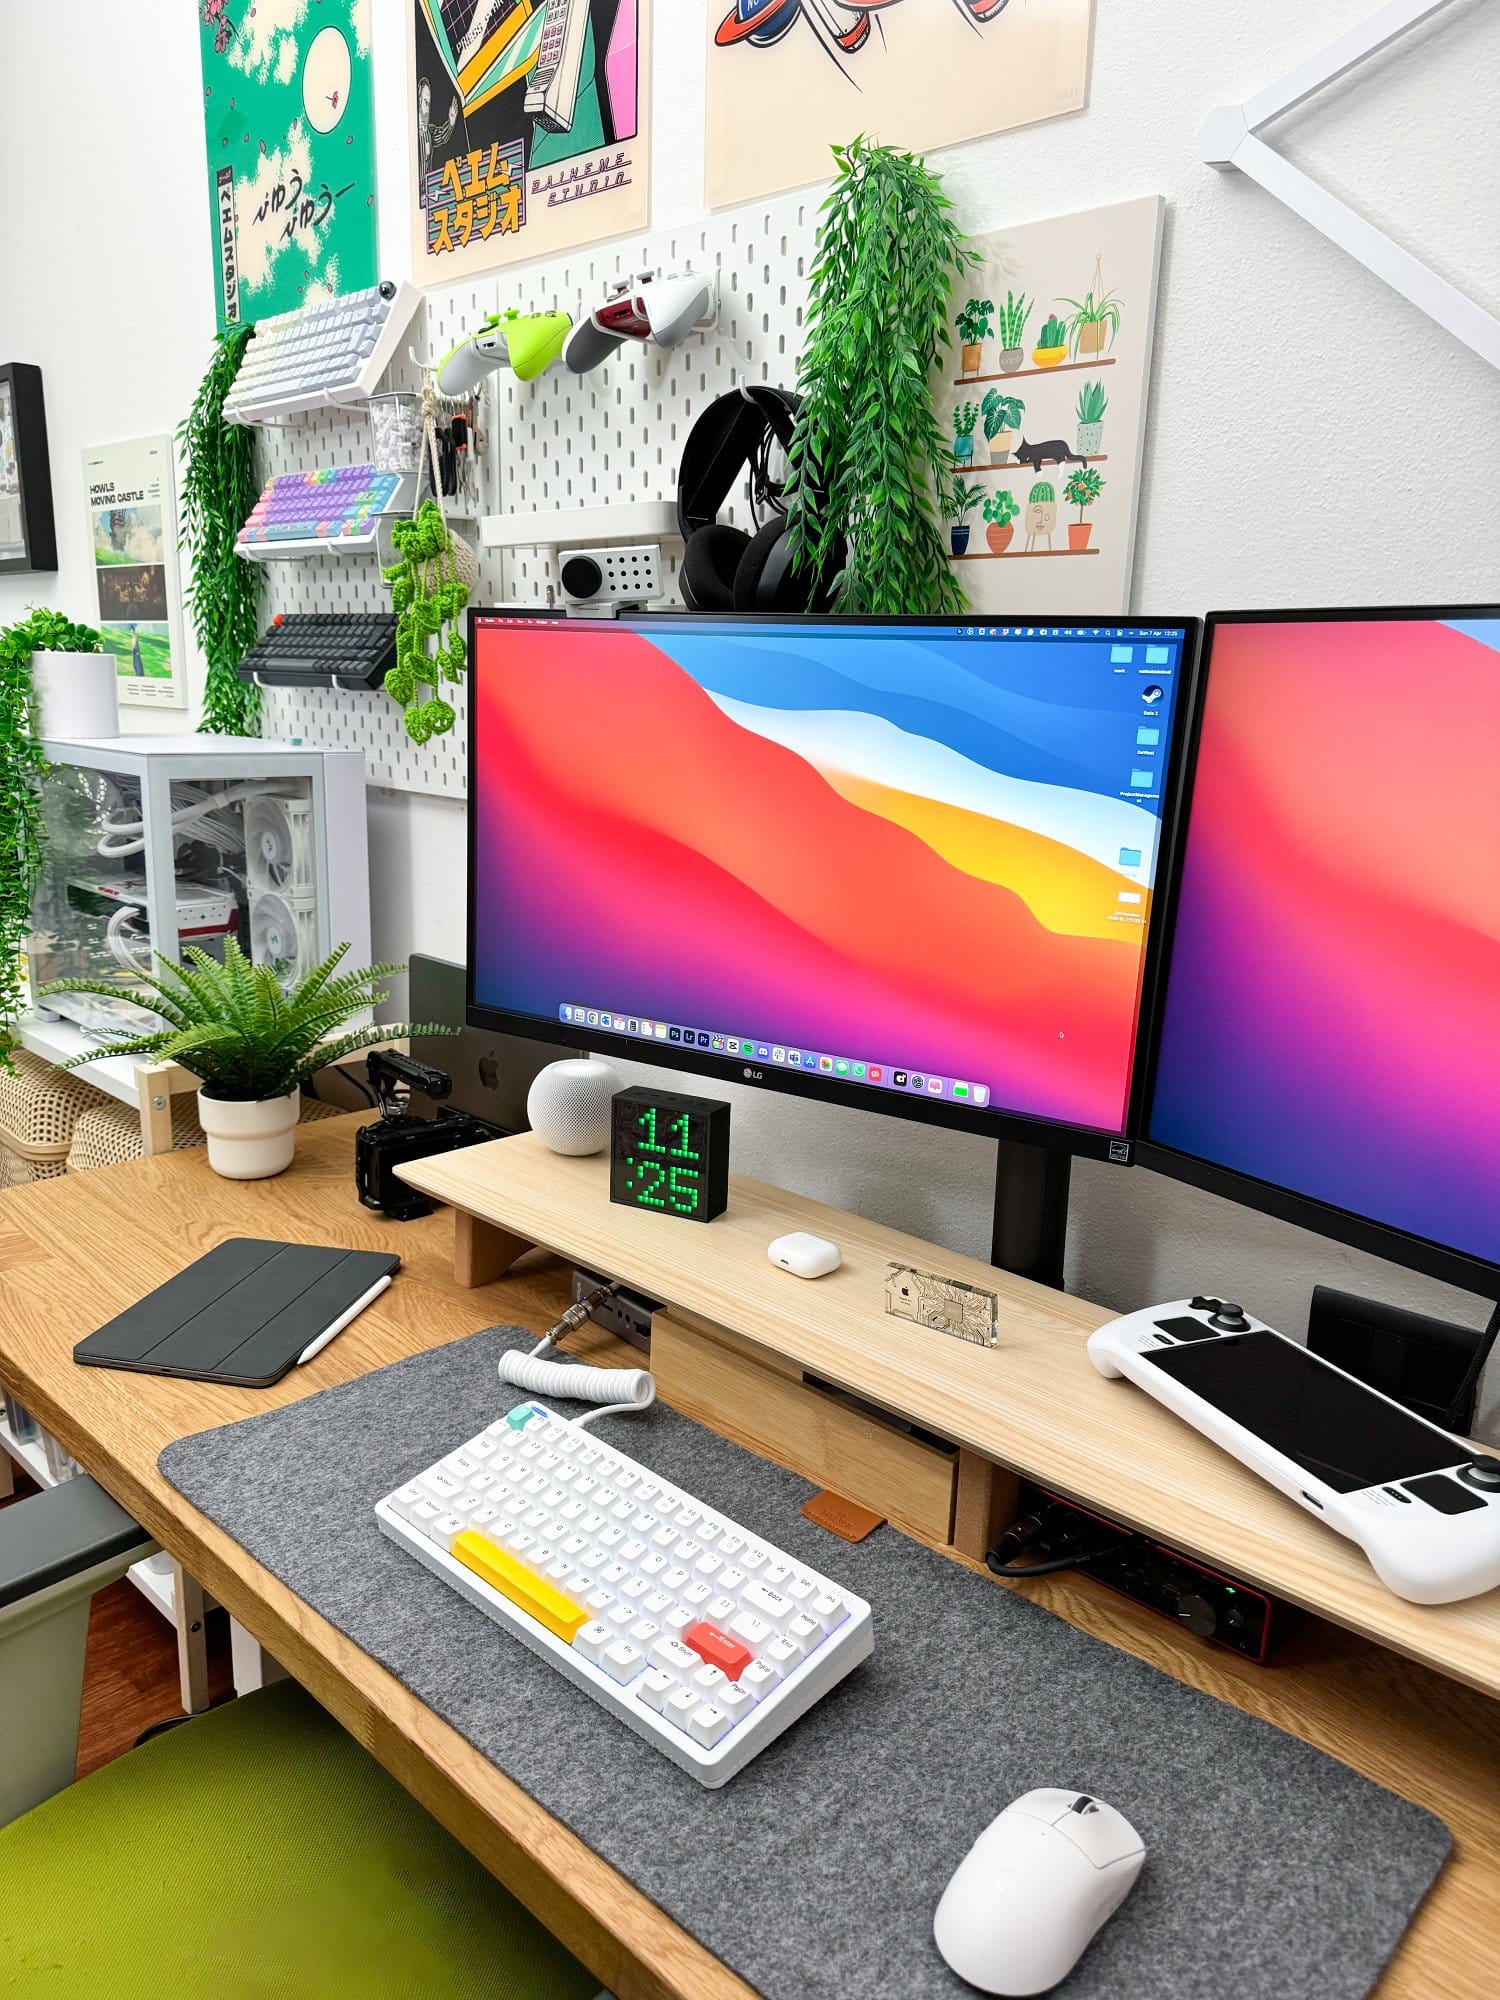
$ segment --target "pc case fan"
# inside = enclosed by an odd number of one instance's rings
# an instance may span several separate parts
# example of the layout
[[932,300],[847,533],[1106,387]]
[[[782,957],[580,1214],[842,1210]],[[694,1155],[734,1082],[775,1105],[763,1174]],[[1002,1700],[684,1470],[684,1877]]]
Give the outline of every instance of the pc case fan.
[[245,805],[244,830],[248,880],[251,896],[272,892],[299,905],[316,895],[312,806],[306,799],[284,797],[268,792],[249,799]]
[[316,909],[311,903],[299,904],[280,894],[269,892],[252,896],[249,914],[251,957],[253,963],[280,967],[282,986],[289,987],[312,969],[317,960],[317,930]]

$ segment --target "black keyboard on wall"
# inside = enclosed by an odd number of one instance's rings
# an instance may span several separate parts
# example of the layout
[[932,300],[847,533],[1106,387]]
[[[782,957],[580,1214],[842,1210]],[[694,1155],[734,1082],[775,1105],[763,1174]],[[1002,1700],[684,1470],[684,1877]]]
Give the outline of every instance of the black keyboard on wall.
[[237,670],[241,678],[264,687],[333,687],[349,690],[381,688],[386,673],[395,663],[396,614],[384,611],[363,613],[291,613],[279,615],[241,661]]

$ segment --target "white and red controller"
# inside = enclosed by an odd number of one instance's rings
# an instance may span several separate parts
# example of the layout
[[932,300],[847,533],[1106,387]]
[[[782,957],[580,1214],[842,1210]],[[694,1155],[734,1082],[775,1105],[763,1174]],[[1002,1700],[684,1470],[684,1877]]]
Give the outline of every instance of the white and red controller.
[[1199,1296],[1122,1316],[1097,1329],[1088,1342],[1090,1358],[1103,1376],[1128,1378],[1290,1498],[1360,1547],[1383,1582],[1400,1597],[1416,1603],[1441,1605],[1500,1587],[1500,1459],[1476,1456],[1468,1444],[1431,1424],[1247,1314],[1234,1302]]

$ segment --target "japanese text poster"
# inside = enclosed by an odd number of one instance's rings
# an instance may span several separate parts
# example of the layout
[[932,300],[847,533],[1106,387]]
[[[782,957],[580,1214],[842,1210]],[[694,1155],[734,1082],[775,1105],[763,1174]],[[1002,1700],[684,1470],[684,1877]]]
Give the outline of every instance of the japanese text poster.
[[91,548],[96,577],[100,628],[106,650],[115,656],[119,703],[158,708],[186,707],[171,438],[162,436],[87,449],[82,456]]
[[219,328],[297,309],[314,297],[349,293],[377,283],[376,192],[369,0],[198,0],[208,178]]
[[411,0],[411,110],[413,121],[413,265],[419,286],[537,257],[644,227],[650,207],[646,93],[650,0]]

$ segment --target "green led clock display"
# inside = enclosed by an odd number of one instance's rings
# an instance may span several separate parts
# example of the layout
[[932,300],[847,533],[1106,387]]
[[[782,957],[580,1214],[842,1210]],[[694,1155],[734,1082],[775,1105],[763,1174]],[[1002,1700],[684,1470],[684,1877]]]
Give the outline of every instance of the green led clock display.
[[643,1210],[699,1221],[710,1221],[727,1207],[730,1106],[727,1102],[634,1087],[616,1094],[612,1101],[610,1196],[613,1201]]

